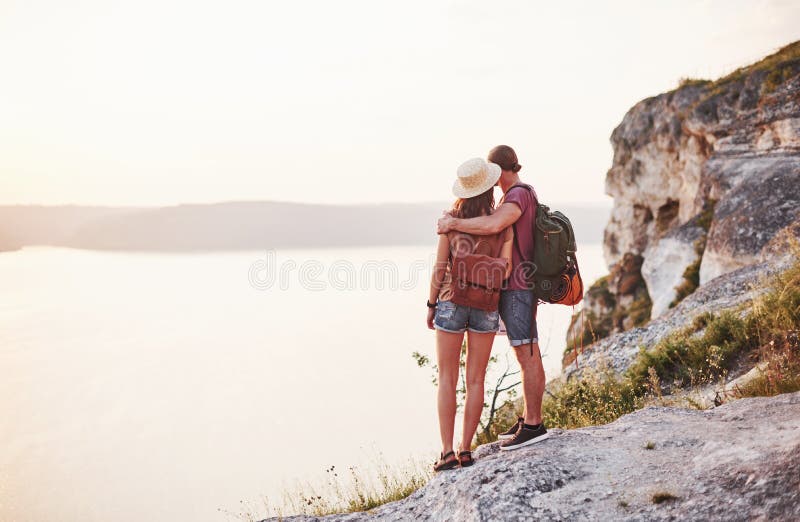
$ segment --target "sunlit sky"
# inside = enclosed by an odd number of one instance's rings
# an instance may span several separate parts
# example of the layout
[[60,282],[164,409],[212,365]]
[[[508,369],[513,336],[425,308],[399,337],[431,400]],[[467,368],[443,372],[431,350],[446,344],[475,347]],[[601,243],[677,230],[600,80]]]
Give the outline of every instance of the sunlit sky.
[[607,203],[602,184],[613,155],[608,137],[629,107],[639,100],[673,88],[682,76],[716,77],[800,38],[800,1],[560,2],[312,1],[126,1],[0,0],[0,204],[32,203],[59,204],[155,205],[233,200],[274,200],[337,203],[447,201],[456,166],[470,157],[485,155],[491,147],[502,142],[517,148],[525,179],[534,183],[542,198],[552,202]]

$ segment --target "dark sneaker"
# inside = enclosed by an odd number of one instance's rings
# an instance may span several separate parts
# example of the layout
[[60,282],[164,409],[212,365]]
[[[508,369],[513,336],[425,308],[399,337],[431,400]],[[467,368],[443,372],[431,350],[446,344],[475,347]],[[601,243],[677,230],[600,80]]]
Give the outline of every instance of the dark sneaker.
[[500,450],[512,450],[526,446],[546,439],[550,436],[542,423],[532,429],[527,427],[523,424],[513,438],[505,441],[500,444]]
[[504,440],[511,439],[515,436],[517,432],[524,422],[524,417],[519,417],[517,422],[513,425],[506,431],[498,435],[498,440]]

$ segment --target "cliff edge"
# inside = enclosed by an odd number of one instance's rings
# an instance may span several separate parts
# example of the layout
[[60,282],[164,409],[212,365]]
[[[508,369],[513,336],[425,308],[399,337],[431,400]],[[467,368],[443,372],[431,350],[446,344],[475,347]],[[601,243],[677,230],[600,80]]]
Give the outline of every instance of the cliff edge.
[[[618,263],[626,253],[644,257],[642,273],[653,302],[653,318],[662,314],[676,297],[675,291],[686,268],[700,257],[699,281],[702,285],[718,276],[768,258],[771,240],[799,220],[800,206],[800,41],[752,65],[714,82],[689,81],[681,88],[640,102],[629,111],[611,136],[615,157],[606,179],[606,192],[615,199],[611,219],[605,231],[604,251],[608,264]],[[704,237],[705,246],[695,244]],[[710,214],[703,220],[704,210]]]
[[[613,197],[613,209],[604,234],[604,253],[611,275],[594,283],[587,293],[582,324],[575,316],[568,335],[569,343],[587,345],[669,315],[679,304],[705,285],[746,267],[777,264],[789,251],[790,238],[800,238],[800,42],[795,42],[758,62],[715,81],[684,80],[678,89],[643,100],[631,108],[611,134],[614,158],[606,177],[606,193]],[[759,276],[770,272],[768,265],[751,272],[751,279],[731,293],[749,295]],[[685,317],[692,307],[685,306],[680,316]],[[565,367],[573,360],[567,353]],[[729,279],[743,282],[741,277],[734,276]]]
[[553,430],[550,440],[511,452],[500,452],[496,443],[479,447],[473,467],[438,474],[431,482],[402,501],[387,504],[372,511],[320,517],[287,517],[286,521],[349,521],[372,520],[388,521],[561,520],[797,520],[800,516],[800,392],[768,398],[743,399],[711,410],[702,411],[657,407],[644,408],[606,425],[565,431]]

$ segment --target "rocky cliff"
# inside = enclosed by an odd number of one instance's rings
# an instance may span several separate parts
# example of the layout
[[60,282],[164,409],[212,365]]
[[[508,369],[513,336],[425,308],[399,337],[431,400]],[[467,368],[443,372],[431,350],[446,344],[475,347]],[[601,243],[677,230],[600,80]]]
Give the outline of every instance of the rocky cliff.
[[[787,251],[787,237],[800,235],[800,42],[796,42],[759,62],[716,81],[685,80],[680,88],[642,101],[630,109],[610,138],[615,152],[606,180],[606,191],[614,200],[612,214],[605,231],[604,253],[612,275],[625,272],[631,282],[639,275],[643,285],[614,286],[602,281],[612,296],[596,301],[597,289],[587,295],[586,310],[592,312],[591,324],[583,327],[575,321],[568,336],[590,343],[611,333],[618,333],[648,322],[633,319],[646,313],[647,319],[660,317],[697,288],[719,277],[751,264],[773,260]],[[615,321],[609,332],[604,315],[628,318]]]
[[[627,253],[643,256],[642,273],[653,303],[652,317],[663,314],[675,298],[685,270],[700,258],[699,285],[736,269],[766,259],[773,239],[798,221],[800,210],[800,41],[759,62],[715,82],[690,82],[677,90],[644,100],[633,107],[613,133],[614,160],[606,179],[606,192],[614,198],[613,214],[605,232],[604,252],[609,266],[620,262]],[[710,220],[702,220],[704,211],[711,212]]]
[[[323,517],[330,521],[379,520],[383,521],[570,520],[797,520],[800,516],[800,392],[769,398],[745,399],[707,411],[651,407],[625,416],[608,425],[566,431],[554,430],[550,440],[512,452],[500,452],[496,444],[482,446],[476,453],[476,463],[473,467],[438,474],[430,483],[406,499],[379,507],[371,512]],[[314,517],[289,517],[284,520],[318,520]]]

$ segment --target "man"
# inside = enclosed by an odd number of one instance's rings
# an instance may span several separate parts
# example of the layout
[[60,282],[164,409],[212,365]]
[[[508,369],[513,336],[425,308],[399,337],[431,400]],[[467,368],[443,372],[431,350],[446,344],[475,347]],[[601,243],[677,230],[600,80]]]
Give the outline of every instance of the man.
[[467,219],[457,219],[446,213],[438,222],[438,234],[444,234],[452,230],[478,235],[495,234],[509,226],[514,225],[514,246],[512,254],[512,273],[506,289],[500,295],[500,314],[506,326],[508,339],[515,352],[521,368],[524,404],[524,417],[520,417],[517,423],[498,437],[505,440],[499,445],[502,450],[510,450],[529,445],[547,438],[548,434],[542,422],[541,407],[545,384],[545,375],[539,348],[536,321],[537,302],[527,274],[533,267],[533,239],[537,202],[535,191],[528,185],[522,184],[518,173],[521,168],[514,150],[507,145],[500,145],[491,150],[487,160],[500,166],[502,170],[499,184],[504,194],[502,204],[490,215]]

